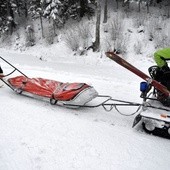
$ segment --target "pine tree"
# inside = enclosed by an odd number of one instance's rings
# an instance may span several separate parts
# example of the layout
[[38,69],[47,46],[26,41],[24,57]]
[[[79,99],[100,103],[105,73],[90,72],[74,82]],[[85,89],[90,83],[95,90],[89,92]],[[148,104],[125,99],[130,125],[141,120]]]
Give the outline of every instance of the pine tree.
[[79,20],[86,15],[88,16],[92,16],[94,14],[94,10],[92,7],[92,3],[93,5],[95,1],[94,0],[90,1],[86,0],[42,0],[42,2],[44,10],[44,15],[46,18],[50,18],[54,20],[58,25],[64,25],[65,21],[71,18],[74,19]]
[[64,23],[63,8],[64,4],[59,0],[42,0],[43,10],[44,8],[43,12],[43,16],[47,18],[51,19],[58,25],[63,25]]
[[13,30],[16,26],[16,24],[14,20],[14,12],[16,8],[16,5],[14,0],[6,0],[8,1],[2,0],[4,1],[0,1],[0,31],[3,32],[7,32],[11,34],[13,33]]
[[43,29],[44,31],[43,26],[43,12],[41,0],[33,0],[29,2],[28,14],[30,14],[33,20],[34,19],[39,18],[40,20],[41,30],[42,36],[44,39],[44,33]]
[[5,1],[0,1],[0,31],[3,31],[6,24],[5,25],[6,21],[6,16],[7,10]]

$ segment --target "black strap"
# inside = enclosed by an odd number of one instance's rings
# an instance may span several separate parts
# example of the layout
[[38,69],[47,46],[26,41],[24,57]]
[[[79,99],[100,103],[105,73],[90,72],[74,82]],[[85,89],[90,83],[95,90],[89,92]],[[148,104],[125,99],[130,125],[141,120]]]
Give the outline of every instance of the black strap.
[[0,74],[4,73],[3,72],[3,71],[0,65]]

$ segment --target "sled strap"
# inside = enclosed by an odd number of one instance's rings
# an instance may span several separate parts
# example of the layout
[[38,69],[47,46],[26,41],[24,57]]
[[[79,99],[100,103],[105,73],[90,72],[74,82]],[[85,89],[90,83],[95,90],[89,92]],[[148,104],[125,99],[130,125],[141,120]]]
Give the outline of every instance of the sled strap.
[[[51,101],[56,100],[57,103],[57,99],[55,97],[56,95],[62,88],[63,83],[61,82],[58,86],[54,91],[52,94],[50,100],[51,98],[50,102],[51,104]],[[56,103],[55,102],[55,104],[56,104]]]

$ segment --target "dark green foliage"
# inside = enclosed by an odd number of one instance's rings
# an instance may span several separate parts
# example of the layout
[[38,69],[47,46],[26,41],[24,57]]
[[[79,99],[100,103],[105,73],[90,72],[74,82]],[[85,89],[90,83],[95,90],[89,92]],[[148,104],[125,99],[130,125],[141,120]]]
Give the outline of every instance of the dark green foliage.
[[[13,30],[16,26],[16,22],[15,21],[17,17],[21,18],[25,18],[26,22],[28,17],[33,17],[31,18],[35,19],[39,16],[42,23],[43,17],[48,18],[51,20],[53,20],[57,27],[58,26],[62,26],[66,23],[68,19],[72,19],[80,21],[82,17],[88,16],[87,17],[89,18],[94,15],[96,8],[96,0],[0,0],[0,33],[7,31],[8,33],[12,34]],[[108,4],[113,3],[118,3],[120,8],[121,7],[125,7],[128,2],[128,4],[135,1],[139,3],[145,3],[146,8],[148,8],[148,13],[149,11],[149,6],[151,5],[166,6],[167,10],[170,1],[168,0],[132,0],[134,1],[129,0],[108,0]],[[105,0],[102,0],[98,2],[102,2]],[[109,6],[113,8],[114,8],[114,4],[113,6]],[[168,17],[169,15],[169,11],[167,15]],[[124,4],[125,6],[121,6]]]
[[28,12],[31,16],[34,20],[35,19],[40,16],[42,15],[43,11],[42,7],[41,0],[33,0],[28,3],[29,9],[28,7]]
[[90,3],[86,0],[46,0],[48,1],[43,0],[43,3],[44,17],[48,18],[52,18],[56,22],[60,24],[64,24],[67,20],[71,18],[76,20],[80,20],[83,17],[87,15],[88,16],[92,16],[94,13],[94,8],[91,7],[92,3]]
[[9,29],[11,34],[16,25],[15,20],[15,15],[17,15],[22,18],[25,17],[26,19],[29,15],[30,16],[34,19],[38,17],[44,17],[52,19],[56,24],[57,25],[64,25],[67,20],[71,18],[74,19],[79,20],[83,17],[87,15],[88,16],[92,16],[94,13],[94,7],[91,5],[94,4],[94,0],[90,1],[86,0],[26,0],[28,1],[22,0],[1,0],[0,3],[0,32],[9,31]]
[[8,1],[2,0],[4,1],[0,1],[0,32],[9,32],[11,35],[13,31],[13,28],[17,27],[16,26],[16,24],[14,20],[14,14],[16,10],[17,7],[16,2],[15,0],[6,0]]

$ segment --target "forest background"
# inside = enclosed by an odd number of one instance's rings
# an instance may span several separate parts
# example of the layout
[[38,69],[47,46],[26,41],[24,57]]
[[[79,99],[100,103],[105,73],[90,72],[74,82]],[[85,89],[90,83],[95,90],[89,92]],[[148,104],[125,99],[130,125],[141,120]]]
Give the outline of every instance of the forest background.
[[5,47],[7,46],[16,50],[24,51],[38,44],[44,44],[46,46],[62,42],[76,54],[81,55],[86,54],[88,50],[92,49],[94,51],[111,51],[115,50],[119,53],[123,54],[132,51],[137,54],[141,54],[147,51],[148,47],[151,51],[155,49],[169,46],[170,42],[170,1],[168,0],[87,0],[2,0],[0,3],[0,47]]

